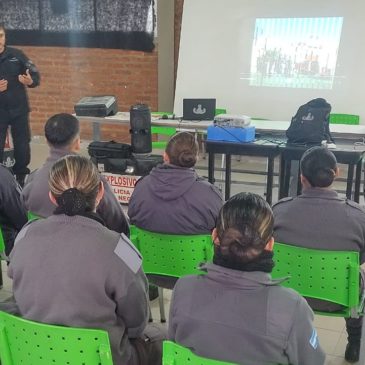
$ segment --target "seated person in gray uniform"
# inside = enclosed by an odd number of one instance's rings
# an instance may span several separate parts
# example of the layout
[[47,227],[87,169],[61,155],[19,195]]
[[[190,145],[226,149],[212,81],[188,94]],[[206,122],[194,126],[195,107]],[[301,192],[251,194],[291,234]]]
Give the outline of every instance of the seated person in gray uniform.
[[14,177],[7,168],[0,164],[0,228],[3,236],[5,247],[5,254],[9,255],[13,247],[15,238],[17,234],[27,221],[27,213],[23,202],[20,195],[21,191]]
[[72,155],[63,157],[54,164],[50,171],[49,183],[51,200],[57,207],[53,215],[47,218],[33,221],[24,227],[19,233],[11,255],[8,276],[13,279],[13,293],[21,315],[30,320],[73,327],[100,328],[108,331],[113,355],[113,363],[117,365],[153,365],[161,363],[161,341],[147,341],[153,337],[146,328],[149,316],[147,290],[147,281],[142,269],[142,258],[126,236],[106,228],[96,212],[96,207],[102,199],[104,190],[100,175],[91,161],[85,157]]
[[178,280],[173,292],[170,310],[168,338],[188,348],[200,356],[239,364],[252,365],[282,364],[301,365],[324,365],[325,356],[318,342],[317,333],[313,326],[313,313],[304,298],[294,291],[279,285],[284,280],[272,280],[270,273],[274,265],[272,249],[274,241],[272,236],[273,224],[273,216],[270,206],[262,197],[251,193],[239,193],[231,198],[225,203],[218,216],[217,225],[212,234],[214,249],[213,263],[203,264],[200,268],[207,273],[202,275],[184,277]]
[[[300,162],[301,174],[301,181],[303,189],[302,195],[294,198],[284,198],[273,206],[273,211],[275,219],[274,230],[275,241],[302,247],[346,251],[356,251],[360,253],[361,264],[365,261],[365,211],[360,205],[352,201],[339,197],[336,191],[331,188],[332,184],[339,172],[336,159],[333,153],[324,147],[313,147],[304,153]],[[348,336],[348,343],[345,354],[346,361],[355,362],[359,360],[362,323],[362,318],[357,319],[346,319],[346,325]],[[337,305],[317,300],[308,299],[309,303],[313,309],[328,311],[335,311],[339,309]]]
[[178,234],[210,234],[214,227],[219,210],[223,204],[221,194],[216,187],[199,177],[193,168],[196,163],[198,155],[198,146],[193,135],[187,132],[180,132],[171,137],[166,147],[163,164],[153,168],[149,175],[139,180],[129,202],[128,213],[131,223],[143,229],[156,232]]
[[[22,195],[27,209],[33,213],[41,217],[48,217],[53,213],[54,207],[48,197],[48,179],[49,171],[55,161],[64,156],[69,155],[76,155],[80,150],[79,122],[76,117],[65,113],[53,115],[46,123],[45,126],[45,136],[50,149],[50,153],[43,166],[33,172],[29,175],[23,190]],[[104,221],[108,228],[117,232],[129,235],[129,228],[128,221],[120,205],[106,180],[102,177],[105,191],[104,195],[96,211]]]

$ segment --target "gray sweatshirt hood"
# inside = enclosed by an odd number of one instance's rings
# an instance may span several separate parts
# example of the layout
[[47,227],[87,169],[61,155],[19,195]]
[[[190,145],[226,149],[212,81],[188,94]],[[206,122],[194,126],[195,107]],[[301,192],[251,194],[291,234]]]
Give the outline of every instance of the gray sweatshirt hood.
[[194,183],[198,178],[198,177],[194,169],[180,167],[173,165],[168,164],[164,164],[156,167],[151,171],[150,175],[150,180],[149,189],[151,193],[156,196],[160,199],[167,201],[176,199],[182,195],[191,188]]

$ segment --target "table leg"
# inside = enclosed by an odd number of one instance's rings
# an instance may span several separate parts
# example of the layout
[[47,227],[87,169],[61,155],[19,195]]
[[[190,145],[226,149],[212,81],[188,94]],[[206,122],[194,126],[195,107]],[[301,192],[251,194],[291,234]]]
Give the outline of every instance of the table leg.
[[281,169],[283,169],[285,171],[281,174],[283,174],[283,180],[281,184],[280,182],[281,187],[280,188],[281,192],[281,196],[279,198],[281,199],[285,197],[288,197],[289,193],[290,176],[291,166],[291,161],[289,160],[284,160],[283,158]]
[[228,200],[230,197],[231,177],[231,156],[232,155],[228,154],[226,156],[225,176],[225,200]]
[[266,200],[271,206],[272,200],[273,180],[274,166],[274,159],[273,157],[269,157],[268,160],[268,164],[267,181]]
[[349,164],[348,167],[347,187],[346,190],[346,197],[351,200],[352,198],[352,187],[353,183],[354,169],[354,164]]
[[213,152],[209,152],[208,155],[208,181],[213,184],[214,184],[214,171],[215,159],[215,155]]
[[285,176],[285,161],[282,156],[280,156],[279,173],[279,183],[278,198],[279,200],[284,197],[283,192]]
[[360,197],[360,188],[361,180],[362,164],[363,164],[361,159],[357,164],[356,166],[355,181],[355,182],[354,201],[358,203],[359,203]]
[[92,123],[93,129],[93,140],[95,141],[99,141],[101,140],[100,123],[94,122]]

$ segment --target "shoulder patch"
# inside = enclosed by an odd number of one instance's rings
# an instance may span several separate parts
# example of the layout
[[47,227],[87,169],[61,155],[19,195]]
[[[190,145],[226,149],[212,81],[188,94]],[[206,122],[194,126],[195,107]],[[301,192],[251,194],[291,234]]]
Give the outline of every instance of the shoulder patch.
[[315,329],[313,329],[311,336],[309,340],[309,342],[313,349],[317,349],[319,343],[318,338],[318,337],[317,333]]
[[272,208],[273,207],[282,203],[291,201],[295,198],[291,197],[286,197],[279,200],[279,201],[274,204],[273,204]]
[[140,268],[142,264],[142,257],[138,250],[124,233],[121,233],[118,243],[114,251],[115,254],[131,269],[133,273],[137,273]]

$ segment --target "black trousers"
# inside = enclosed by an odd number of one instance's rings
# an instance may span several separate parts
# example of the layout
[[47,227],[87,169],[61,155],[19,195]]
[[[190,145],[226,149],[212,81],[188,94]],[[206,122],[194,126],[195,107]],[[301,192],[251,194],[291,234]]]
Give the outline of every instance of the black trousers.
[[7,128],[11,125],[11,133],[13,141],[14,147],[14,151],[15,165],[13,166],[13,170],[14,174],[19,175],[24,175],[29,173],[29,169],[27,167],[30,162],[30,130],[29,126],[28,113],[11,118],[10,116],[2,116],[0,119],[0,161],[3,162],[4,148]]

